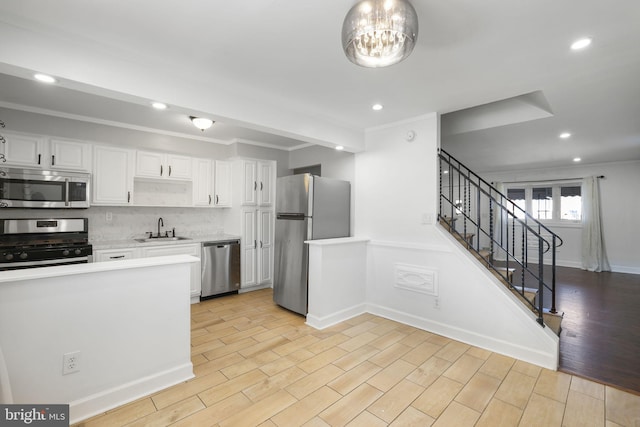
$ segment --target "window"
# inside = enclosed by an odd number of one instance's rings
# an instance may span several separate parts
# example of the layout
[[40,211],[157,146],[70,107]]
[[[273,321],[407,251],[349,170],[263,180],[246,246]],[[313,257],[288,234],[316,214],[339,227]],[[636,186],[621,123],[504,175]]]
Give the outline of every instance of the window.
[[526,207],[525,188],[512,188],[507,190],[507,197],[513,201],[515,205],[522,209],[522,210],[515,209],[514,212],[516,217],[521,219],[525,216],[522,211],[526,211]]
[[[521,208],[527,212],[534,218],[543,221],[559,221],[576,222],[581,220],[582,216],[581,185],[577,183],[572,183],[566,184],[553,184],[544,186],[540,185],[520,185],[506,188],[506,196],[513,201],[515,205]],[[522,219],[525,215],[516,209],[515,213],[516,217]]]
[[553,219],[553,206],[552,187],[534,187],[532,190],[532,204],[531,213],[535,219],[544,220],[548,220]]

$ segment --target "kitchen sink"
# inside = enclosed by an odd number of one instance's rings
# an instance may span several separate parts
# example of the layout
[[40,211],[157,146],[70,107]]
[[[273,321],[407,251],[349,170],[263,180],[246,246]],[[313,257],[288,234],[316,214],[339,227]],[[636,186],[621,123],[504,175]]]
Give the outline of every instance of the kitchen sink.
[[192,240],[191,238],[185,237],[176,237],[163,236],[159,237],[150,237],[135,239],[134,240],[141,243],[154,242],[173,241],[188,240]]

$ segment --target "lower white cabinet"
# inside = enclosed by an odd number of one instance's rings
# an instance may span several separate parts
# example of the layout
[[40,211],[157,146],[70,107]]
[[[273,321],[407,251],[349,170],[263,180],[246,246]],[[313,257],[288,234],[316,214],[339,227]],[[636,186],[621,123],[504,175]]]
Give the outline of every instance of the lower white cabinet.
[[129,259],[140,258],[140,252],[138,248],[125,248],[121,249],[112,249],[98,250],[94,251],[93,256],[94,262],[101,262],[121,260]]
[[[93,256],[95,262],[100,262],[139,258],[178,255],[191,255],[200,259],[201,257],[201,244],[180,244],[176,245],[144,246],[137,248],[127,248],[115,249],[95,250]],[[198,262],[191,264],[191,276],[190,291],[191,303],[199,302],[201,291],[201,264]]]

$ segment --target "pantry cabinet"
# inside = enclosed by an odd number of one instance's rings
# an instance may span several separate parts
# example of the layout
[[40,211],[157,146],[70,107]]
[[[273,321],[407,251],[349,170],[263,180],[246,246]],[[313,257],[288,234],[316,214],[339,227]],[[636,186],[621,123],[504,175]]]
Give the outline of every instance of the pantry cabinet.
[[275,164],[271,161],[249,160],[241,160],[242,175],[243,179],[241,204],[245,206],[272,206],[273,202],[275,186]]
[[273,261],[274,215],[273,210],[262,208],[242,208],[241,213],[242,221],[241,225],[242,247],[241,257],[242,273],[242,281],[241,288],[245,289],[258,286],[263,287],[266,285],[271,285],[273,281]]

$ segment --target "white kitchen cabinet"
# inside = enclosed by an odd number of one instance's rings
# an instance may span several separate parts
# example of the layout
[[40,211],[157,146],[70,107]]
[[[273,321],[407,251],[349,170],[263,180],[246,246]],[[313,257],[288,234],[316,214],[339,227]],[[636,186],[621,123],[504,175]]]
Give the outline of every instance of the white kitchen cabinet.
[[232,180],[233,162],[221,161],[215,160],[215,168],[213,184],[214,190],[214,204],[218,207],[232,207]]
[[4,157],[4,161],[0,161],[3,166],[30,167],[44,169],[84,171],[89,172],[91,168],[91,145],[81,141],[75,141],[53,138],[49,140],[44,136],[2,132],[5,141],[0,144],[0,152]]
[[91,171],[91,145],[85,142],[60,139],[52,139],[50,141],[50,155],[47,160],[48,160],[52,169],[62,170]]
[[137,248],[124,248],[120,249],[111,249],[95,250],[93,253],[93,258],[94,262],[103,262],[121,260],[139,258],[140,256],[140,250]]
[[193,200],[195,206],[228,207],[232,207],[232,171],[233,163],[224,161],[212,161],[205,159],[193,159]]
[[242,218],[241,227],[242,244],[241,249],[242,281],[241,288],[245,289],[258,286],[262,287],[272,284],[273,278],[273,249],[274,217],[273,210],[260,208],[242,208],[241,213]]
[[273,202],[275,187],[275,162],[271,161],[250,160],[244,159],[241,162],[243,180],[241,204],[245,206],[272,206]]
[[[191,255],[200,259],[201,257],[201,244],[181,244],[177,245],[167,245],[144,247],[140,248],[142,258],[150,257],[177,255]],[[190,294],[192,303],[199,301],[201,290],[201,266],[200,262],[191,264],[191,273]]]
[[193,161],[193,200],[194,206],[213,206],[212,185],[212,164],[211,160],[195,158]]
[[192,158],[185,156],[164,153],[143,151],[138,150],[136,153],[135,177],[140,178],[164,179],[187,180],[192,180]]
[[37,136],[15,134],[3,131],[2,134],[4,140],[0,145],[1,154],[5,157],[0,162],[4,166],[36,167],[41,168],[44,160],[43,157],[46,146],[46,142],[44,138]]
[[135,156],[135,151],[111,146],[103,146],[95,145],[93,149],[94,158],[93,165],[92,188],[92,205],[127,206],[133,204],[133,168]]

